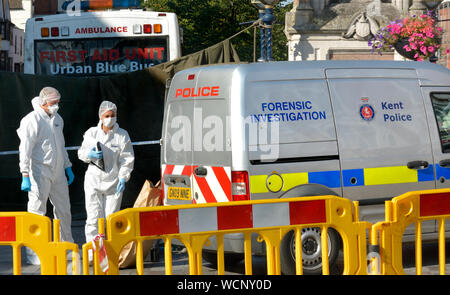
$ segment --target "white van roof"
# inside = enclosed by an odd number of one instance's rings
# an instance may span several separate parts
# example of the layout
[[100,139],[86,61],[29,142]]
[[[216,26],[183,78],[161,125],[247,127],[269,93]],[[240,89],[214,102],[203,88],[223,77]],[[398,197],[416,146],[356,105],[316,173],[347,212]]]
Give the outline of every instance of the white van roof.
[[[374,69],[374,74],[369,76],[375,78],[411,78],[411,70],[415,70],[418,79],[421,86],[450,86],[450,70],[440,65],[427,62],[403,61],[348,61],[292,61],[272,62],[250,63],[223,64],[202,66],[189,69],[180,72],[179,74],[222,69],[225,72],[233,72],[237,70],[249,81],[285,80],[308,79],[319,79],[332,78],[327,75],[327,70],[334,69],[346,69],[351,70],[340,78],[361,78],[361,73],[356,69]],[[400,73],[405,72],[404,77]],[[344,72],[339,71],[341,76]]]

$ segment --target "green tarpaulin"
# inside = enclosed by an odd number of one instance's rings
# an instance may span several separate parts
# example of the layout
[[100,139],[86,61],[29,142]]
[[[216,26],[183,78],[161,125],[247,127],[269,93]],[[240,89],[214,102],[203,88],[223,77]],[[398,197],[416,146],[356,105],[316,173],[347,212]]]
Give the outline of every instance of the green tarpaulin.
[[[98,123],[98,108],[102,100],[110,100],[118,106],[118,124],[129,132],[132,142],[139,143],[150,141],[160,141],[165,89],[165,82],[178,71],[200,65],[222,63],[239,62],[239,57],[232,47],[230,39],[201,51],[142,71],[105,77],[70,77],[44,76],[5,72],[0,73],[0,211],[26,211],[27,193],[20,191],[21,178],[18,153],[19,140],[16,131],[22,118],[32,110],[31,99],[36,96],[43,87],[50,86],[57,88],[62,95],[59,113],[65,121],[64,134],[76,181],[69,187],[74,220],[85,218],[83,183],[87,165],[77,158],[77,147],[81,145],[84,132]],[[135,158],[135,167],[123,197],[122,208],[132,207],[135,200],[145,180],[148,179],[155,183],[160,180],[160,148],[159,144],[134,144]]]

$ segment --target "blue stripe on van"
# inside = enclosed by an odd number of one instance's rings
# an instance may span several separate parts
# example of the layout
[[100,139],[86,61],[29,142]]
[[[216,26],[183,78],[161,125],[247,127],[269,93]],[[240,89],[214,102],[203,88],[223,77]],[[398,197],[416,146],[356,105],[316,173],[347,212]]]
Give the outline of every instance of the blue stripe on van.
[[346,187],[360,186],[364,186],[365,185],[364,180],[364,169],[349,169],[347,170],[343,170],[343,185]]
[[[421,169],[417,171],[418,175],[418,180],[419,182],[426,181],[434,181],[435,177],[434,176],[434,172],[433,165],[428,165],[430,166],[426,169]],[[436,165],[436,169],[438,165]]]
[[330,188],[337,188],[341,187],[340,172],[341,171],[323,171],[319,172],[309,172],[308,175],[308,183],[312,183],[321,184],[326,186]]
[[438,180],[442,177],[444,177],[446,179],[450,179],[450,168],[446,168],[442,167],[438,164],[436,164],[436,180]]

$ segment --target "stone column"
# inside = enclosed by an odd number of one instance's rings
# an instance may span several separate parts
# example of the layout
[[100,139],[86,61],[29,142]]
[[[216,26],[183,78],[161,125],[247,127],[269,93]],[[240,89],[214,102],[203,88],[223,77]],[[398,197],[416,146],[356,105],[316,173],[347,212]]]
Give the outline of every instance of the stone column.
[[407,14],[409,9],[409,0],[393,0],[393,2],[399,11],[403,14]]
[[310,0],[294,0],[293,9],[289,12],[288,12],[290,20],[290,24],[289,25],[293,27],[298,27],[311,22],[313,18],[314,11],[311,5],[310,4]]
[[412,15],[416,14],[417,15],[421,14],[427,10],[427,8],[423,2],[423,0],[413,0],[413,4],[412,5],[409,9],[410,14]]
[[310,3],[314,11],[314,15],[320,15],[321,12],[325,9],[327,2],[326,0],[315,0],[311,2]]
[[312,9],[312,6],[310,4],[310,0],[294,0],[294,4],[293,7],[297,9]]

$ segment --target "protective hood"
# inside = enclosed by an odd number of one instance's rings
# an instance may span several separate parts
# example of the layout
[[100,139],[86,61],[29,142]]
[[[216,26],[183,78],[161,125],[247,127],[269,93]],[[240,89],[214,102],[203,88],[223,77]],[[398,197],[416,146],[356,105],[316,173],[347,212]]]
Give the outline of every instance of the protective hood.
[[34,97],[31,102],[34,110],[41,116],[46,119],[48,119],[50,117],[40,105],[40,98],[38,97]]
[[34,97],[31,102],[34,110],[36,110],[41,109],[40,105],[40,101],[39,97]]

